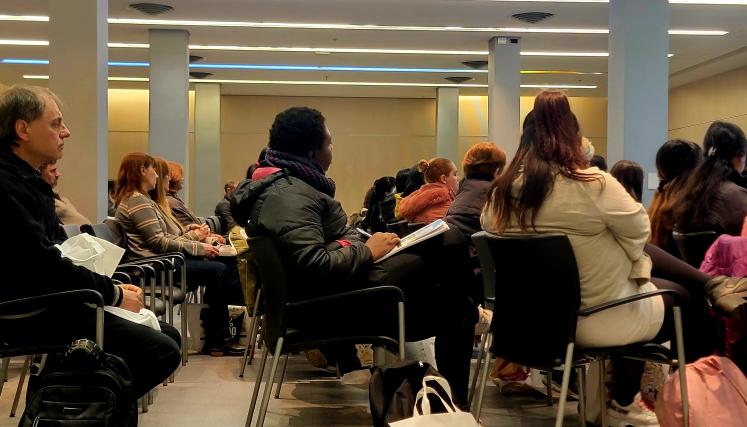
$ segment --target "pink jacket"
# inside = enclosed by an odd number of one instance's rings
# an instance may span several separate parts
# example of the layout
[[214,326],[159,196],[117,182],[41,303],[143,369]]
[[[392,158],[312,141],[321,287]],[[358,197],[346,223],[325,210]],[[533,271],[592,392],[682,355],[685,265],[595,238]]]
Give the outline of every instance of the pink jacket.
[[454,199],[455,195],[444,183],[428,183],[423,185],[417,190],[400,201],[399,208],[399,216],[410,222],[420,222],[428,224],[438,219],[444,218],[451,204]]
[[700,267],[700,270],[710,275],[743,276],[747,276],[747,237],[733,236],[723,234],[713,243],[706,253],[705,257]]

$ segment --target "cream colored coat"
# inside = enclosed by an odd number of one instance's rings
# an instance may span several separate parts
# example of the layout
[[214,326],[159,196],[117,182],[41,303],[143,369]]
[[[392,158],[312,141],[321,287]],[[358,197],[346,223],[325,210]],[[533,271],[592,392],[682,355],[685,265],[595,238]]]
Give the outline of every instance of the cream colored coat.
[[[650,223],[645,209],[631,197],[614,177],[594,167],[581,172],[601,176],[601,181],[584,182],[573,180],[557,175],[552,191],[546,199],[535,220],[536,230],[540,233],[562,233],[567,235],[573,248],[577,263],[581,285],[581,307],[585,308],[617,299],[657,289],[650,281],[651,260],[643,251],[650,234]],[[583,346],[604,346],[621,345],[653,338],[660,328],[663,321],[663,302],[659,296],[595,314],[578,322],[577,343]],[[485,231],[495,231],[493,214],[488,210],[483,210],[480,223]],[[506,232],[522,232],[513,218]],[[522,181],[516,180],[513,191],[517,196]]]

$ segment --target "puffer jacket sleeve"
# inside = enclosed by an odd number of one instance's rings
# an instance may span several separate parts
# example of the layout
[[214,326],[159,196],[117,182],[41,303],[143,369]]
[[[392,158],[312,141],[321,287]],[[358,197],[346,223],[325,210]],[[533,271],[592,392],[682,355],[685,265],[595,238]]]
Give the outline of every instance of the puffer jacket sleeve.
[[284,194],[270,194],[264,202],[260,217],[263,228],[276,237],[280,250],[293,261],[301,274],[308,274],[318,279],[335,281],[348,279],[362,269],[369,267],[373,261],[371,252],[363,242],[351,240],[340,243],[334,241],[328,242],[324,233],[322,216],[328,214],[324,201],[319,199],[316,195],[308,193],[286,193]]

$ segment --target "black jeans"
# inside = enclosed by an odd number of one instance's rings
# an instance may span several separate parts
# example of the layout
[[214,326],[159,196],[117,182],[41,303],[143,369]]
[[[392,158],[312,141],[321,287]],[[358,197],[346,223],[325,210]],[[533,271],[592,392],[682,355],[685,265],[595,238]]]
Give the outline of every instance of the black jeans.
[[477,320],[476,304],[471,297],[474,275],[466,239],[458,229],[451,229],[446,232],[414,246],[373,266],[367,273],[364,281],[360,282],[359,287],[391,285],[401,288],[405,295],[406,332],[408,341],[414,341],[436,336],[435,354],[439,372],[449,381],[457,401],[463,405],[467,402],[470,363],[474,338],[474,327]]
[[237,305],[243,305],[243,298],[235,258],[221,262],[201,259],[187,258],[186,263],[187,284],[191,290],[199,286],[205,286],[205,302],[208,306],[208,317],[205,321],[206,339],[208,344],[218,344],[230,336],[228,330],[228,304],[233,303]]
[[[132,374],[135,395],[140,397],[169,377],[177,368],[181,360],[179,344],[181,343],[179,332],[168,324],[161,322],[161,332],[151,329],[105,312],[104,323],[104,352],[118,356],[124,360]],[[11,331],[4,331],[3,335],[11,344],[26,345],[37,343],[57,343],[66,345],[77,339],[86,338],[95,341],[95,310],[88,307],[70,307],[66,309],[52,309],[48,314],[26,321],[19,321],[19,327]]]

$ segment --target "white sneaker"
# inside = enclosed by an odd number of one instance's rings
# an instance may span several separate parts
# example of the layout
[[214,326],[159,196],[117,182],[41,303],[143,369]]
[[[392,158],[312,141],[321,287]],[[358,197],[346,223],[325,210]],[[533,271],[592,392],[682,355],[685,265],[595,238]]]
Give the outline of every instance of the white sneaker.
[[478,305],[479,318],[477,323],[475,326],[475,330],[474,334],[480,336],[490,331],[490,327],[492,319],[493,313],[491,310],[485,309],[480,305]]
[[653,410],[646,405],[642,400],[641,393],[637,393],[632,404],[625,406],[620,406],[613,398],[607,410],[608,426],[613,427],[625,427],[629,426],[640,427],[659,427],[658,420]]

